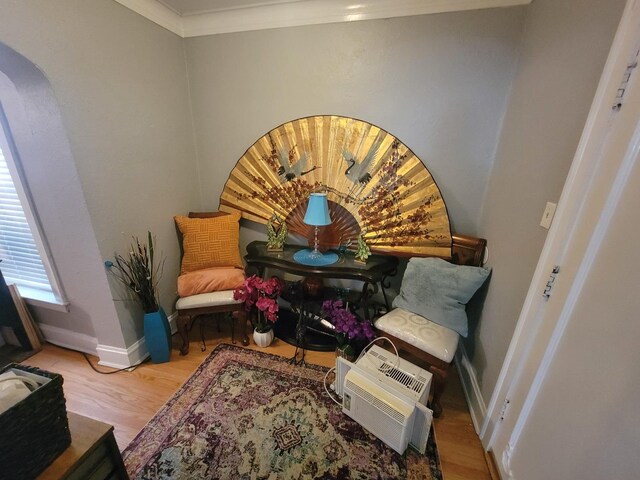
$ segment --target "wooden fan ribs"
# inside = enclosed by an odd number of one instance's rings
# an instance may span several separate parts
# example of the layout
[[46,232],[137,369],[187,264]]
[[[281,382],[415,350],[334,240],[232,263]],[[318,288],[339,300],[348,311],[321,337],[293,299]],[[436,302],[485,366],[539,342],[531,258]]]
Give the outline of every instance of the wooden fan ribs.
[[286,220],[289,231],[311,238],[314,229],[302,222],[310,192],[321,190],[327,192],[333,224],[320,230],[320,243],[325,247],[337,247],[340,242],[354,241],[364,231],[366,240],[373,250],[449,256],[451,243],[449,220],[441,194],[430,173],[411,150],[386,131],[360,120],[336,116],[315,116],[288,122],[267,133],[245,152],[230,175],[220,199],[220,209],[227,211],[239,210],[243,217],[266,224],[275,211]]

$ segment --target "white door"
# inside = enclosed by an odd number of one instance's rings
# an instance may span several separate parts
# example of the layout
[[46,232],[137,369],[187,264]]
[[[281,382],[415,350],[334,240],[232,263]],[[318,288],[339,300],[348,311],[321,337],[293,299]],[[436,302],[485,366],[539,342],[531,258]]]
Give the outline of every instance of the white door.
[[[486,447],[493,451],[503,478],[522,480],[546,478],[590,480],[640,478],[640,247],[640,98],[640,68],[628,67],[631,75],[627,84],[623,84],[626,65],[635,63],[640,41],[640,1],[629,1],[573,165],[559,204],[559,209],[545,246],[481,434]],[[554,264],[560,267],[549,300],[544,300],[542,293]],[[622,99],[616,99],[621,83],[624,90]]]

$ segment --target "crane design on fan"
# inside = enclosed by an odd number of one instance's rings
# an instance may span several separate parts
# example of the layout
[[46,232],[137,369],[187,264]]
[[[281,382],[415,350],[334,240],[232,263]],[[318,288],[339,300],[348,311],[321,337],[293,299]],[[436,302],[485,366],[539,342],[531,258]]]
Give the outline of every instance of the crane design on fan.
[[280,166],[277,173],[284,178],[284,181],[289,182],[293,181],[296,178],[306,175],[321,167],[315,166],[307,170],[303,170],[307,167],[308,157],[307,152],[303,152],[296,163],[292,165],[292,162],[294,158],[295,146],[289,150],[283,149],[278,150],[278,159]]
[[372,178],[370,171],[372,165],[377,155],[380,145],[380,140],[375,143],[360,162],[357,161],[352,153],[345,149],[343,149],[342,155],[344,159],[348,164],[348,168],[344,172],[345,175],[353,184],[346,196],[357,199]]

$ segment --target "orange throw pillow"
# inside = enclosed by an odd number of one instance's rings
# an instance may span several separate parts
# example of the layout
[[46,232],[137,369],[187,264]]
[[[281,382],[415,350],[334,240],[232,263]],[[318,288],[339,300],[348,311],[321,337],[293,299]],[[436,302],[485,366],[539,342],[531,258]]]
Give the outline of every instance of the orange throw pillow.
[[212,218],[191,218],[184,216],[175,216],[174,220],[183,236],[183,248],[184,252],[180,274],[213,267],[234,267],[243,268],[239,250],[239,224],[240,214],[236,212],[230,214]]
[[236,268],[217,268],[212,268],[190,272],[179,276],[177,281],[178,295],[182,297],[219,291],[236,289],[242,285],[245,279],[243,270]]

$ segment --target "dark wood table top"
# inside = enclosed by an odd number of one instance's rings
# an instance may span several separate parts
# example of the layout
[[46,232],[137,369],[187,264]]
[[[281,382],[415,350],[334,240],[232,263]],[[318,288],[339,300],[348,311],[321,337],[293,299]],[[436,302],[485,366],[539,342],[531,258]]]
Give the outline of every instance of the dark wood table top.
[[356,262],[354,252],[348,251],[342,253],[332,250],[339,255],[338,261],[332,265],[322,266],[311,266],[300,264],[293,259],[293,255],[298,251],[307,247],[296,245],[285,245],[283,251],[277,252],[267,250],[266,242],[260,241],[253,241],[247,247],[247,254],[245,258],[249,274],[252,266],[259,269],[269,267],[279,269],[294,274],[304,276],[316,276],[326,278],[351,279],[358,280],[368,283],[379,283],[387,276],[394,275],[398,264],[398,258],[390,255],[371,254],[366,263]]

